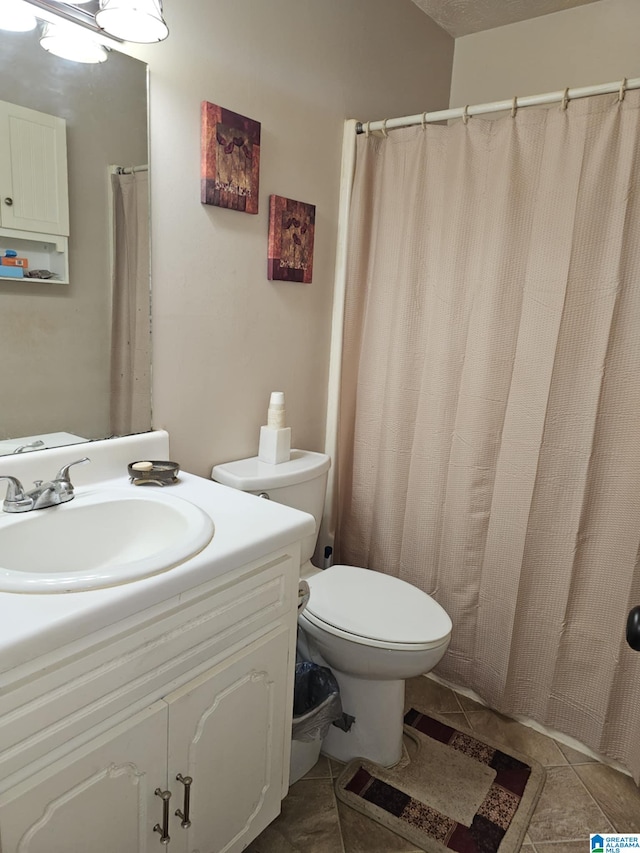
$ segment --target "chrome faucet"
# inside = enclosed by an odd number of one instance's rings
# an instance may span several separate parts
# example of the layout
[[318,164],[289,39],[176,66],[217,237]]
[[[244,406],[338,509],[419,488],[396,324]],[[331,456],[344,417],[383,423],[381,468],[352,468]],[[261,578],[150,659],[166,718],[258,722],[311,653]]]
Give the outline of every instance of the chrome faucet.
[[3,512],[14,513],[25,512],[55,506],[73,499],[74,495],[74,489],[69,476],[69,470],[73,465],[85,463],[91,461],[87,456],[62,467],[55,477],[50,481],[45,482],[38,480],[34,482],[34,487],[26,492],[17,477],[0,475],[0,481],[7,480],[8,484],[6,495],[2,506]]
[[29,450],[39,449],[40,447],[44,447],[44,441],[40,440],[35,440],[29,443],[21,445],[12,451],[12,454],[20,454],[25,452]]

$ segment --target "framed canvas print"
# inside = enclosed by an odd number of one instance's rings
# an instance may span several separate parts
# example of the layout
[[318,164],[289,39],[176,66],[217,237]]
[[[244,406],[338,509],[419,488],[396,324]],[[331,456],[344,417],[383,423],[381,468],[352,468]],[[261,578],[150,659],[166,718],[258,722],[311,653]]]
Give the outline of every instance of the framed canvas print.
[[260,123],[206,101],[201,104],[201,203],[253,214],[258,214],[259,169],[260,163]]
[[272,194],[270,201],[268,256],[268,279],[304,283],[312,282],[315,223],[315,205],[278,196]]

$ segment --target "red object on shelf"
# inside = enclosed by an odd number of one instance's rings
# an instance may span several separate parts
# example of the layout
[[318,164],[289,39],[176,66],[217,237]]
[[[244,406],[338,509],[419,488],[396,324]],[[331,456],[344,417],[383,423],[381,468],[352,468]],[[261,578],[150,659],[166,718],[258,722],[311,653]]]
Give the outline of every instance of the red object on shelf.
[[20,267],[24,269],[28,268],[28,261],[26,258],[14,257],[0,257],[0,265],[5,266],[9,266]]

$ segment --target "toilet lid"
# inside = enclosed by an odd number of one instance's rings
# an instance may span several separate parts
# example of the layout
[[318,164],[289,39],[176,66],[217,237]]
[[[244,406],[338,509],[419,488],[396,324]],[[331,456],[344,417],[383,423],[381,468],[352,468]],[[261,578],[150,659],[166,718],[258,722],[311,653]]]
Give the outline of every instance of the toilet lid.
[[310,596],[304,615],[311,621],[333,633],[354,635],[354,640],[367,644],[422,649],[438,646],[449,638],[452,628],[451,620],[445,610],[431,597],[417,588],[397,578],[359,567],[335,565],[309,578]]

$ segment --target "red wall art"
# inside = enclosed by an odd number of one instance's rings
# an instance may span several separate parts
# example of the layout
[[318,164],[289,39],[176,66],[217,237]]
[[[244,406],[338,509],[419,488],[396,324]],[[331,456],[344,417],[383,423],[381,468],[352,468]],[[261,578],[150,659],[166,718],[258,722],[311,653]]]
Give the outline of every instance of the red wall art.
[[274,280],[307,283],[312,281],[314,239],[315,225],[315,205],[272,195],[270,199],[270,209],[268,255],[268,280]]
[[258,202],[261,123],[205,101],[201,106],[201,203],[254,214],[258,214]]

